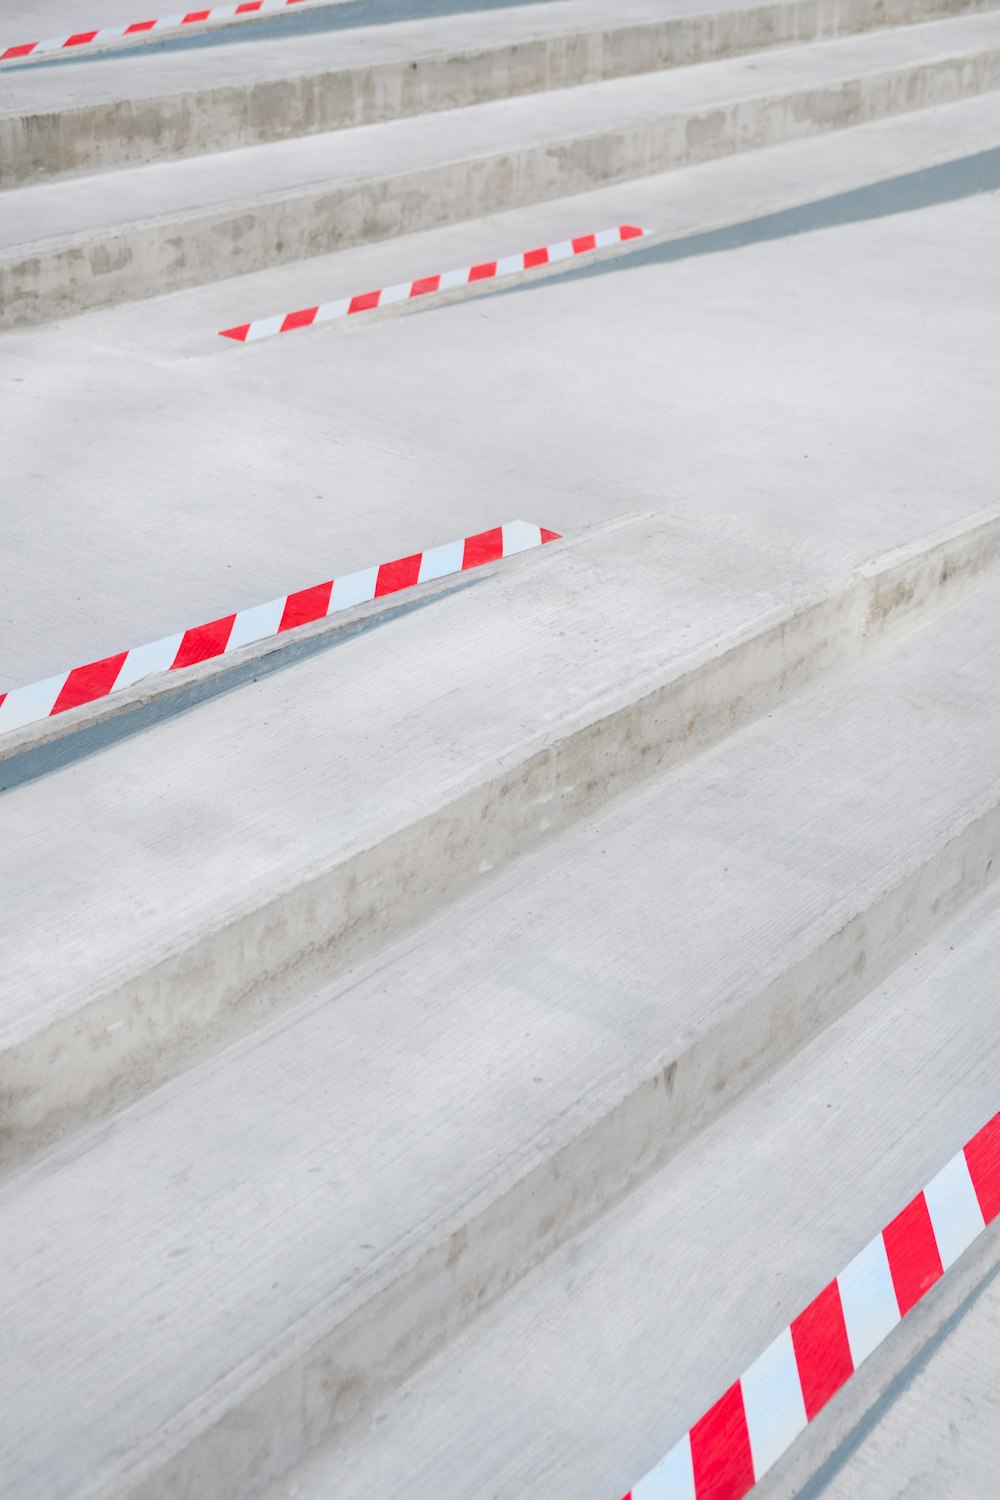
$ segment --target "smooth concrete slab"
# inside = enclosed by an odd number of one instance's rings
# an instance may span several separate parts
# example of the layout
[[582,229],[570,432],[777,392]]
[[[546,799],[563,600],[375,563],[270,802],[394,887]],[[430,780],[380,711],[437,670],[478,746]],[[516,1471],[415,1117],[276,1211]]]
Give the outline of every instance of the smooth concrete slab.
[[[244,1497],[386,1389],[564,1239],[585,1226],[863,995],[989,879],[999,848],[997,585],[894,648],[803,693],[689,765],[517,865],[354,976],[0,1189],[3,1473],[20,1500],[79,1495]],[[723,1156],[686,1162],[671,1194],[650,1193],[651,1222],[598,1225],[592,1246],[613,1246],[615,1277],[585,1273],[587,1247],[567,1250],[579,1322],[552,1324],[543,1306],[515,1304],[546,1346],[497,1337],[508,1358],[488,1385],[461,1368],[455,1391],[498,1415],[424,1421],[405,1475],[388,1424],[364,1448],[361,1473],[381,1472],[373,1492],[433,1494],[435,1464],[445,1493],[515,1493],[507,1464],[533,1464],[545,1494],[571,1495],[564,1440],[587,1426],[588,1394],[602,1389],[611,1405],[586,1433],[593,1442],[642,1381],[647,1389],[598,1468],[571,1473],[595,1497],[617,1450],[624,1488],[995,1107],[994,921],[947,936],[948,989],[933,961],[915,1013],[912,973],[900,992],[904,1025],[883,992],[866,1009],[862,1043],[798,1090],[765,1086],[766,1110],[728,1135]],[[544,1399],[557,1329],[592,1350],[577,1384],[558,1374]],[[651,1366],[621,1345],[651,1338],[661,1316],[676,1319]],[[365,1493],[351,1469],[327,1493]],[[614,1391],[618,1349],[636,1382]],[[588,1291],[609,1297],[601,1317],[587,1315]],[[228,825],[248,856],[261,842]],[[469,1464],[454,1462],[458,1433]],[[109,797],[123,786],[106,771]]]
[[0,338],[4,371],[0,468],[10,505],[0,564],[0,691],[314,583],[522,516],[568,535],[636,509],[662,509],[710,542],[723,530],[813,548],[823,577],[994,504],[1000,444],[993,406],[1000,339],[994,284],[1000,234],[996,195],[663,264],[620,269],[390,320],[360,319],[240,348],[215,333],[238,322],[561,239],[633,217],[672,236],[752,218],[836,192],[1000,143],[1000,117],[989,97],[669,174],[619,189],[478,221]]
[[[149,1089],[231,1037],[245,1034],[316,981],[328,979],[529,849],[781,702],[790,692],[946,608],[997,570],[1000,530],[995,513],[974,529],[960,528],[877,559],[845,578],[813,579],[808,554],[732,532],[721,545],[657,516],[517,560],[480,585],[341,641],[332,649],[133,733],[47,767],[18,783],[19,758],[4,763],[15,783],[2,799],[4,985],[0,999],[0,1155],[7,1166]],[[40,933],[58,934],[59,962],[52,964]]]
[[[306,1465],[265,1492],[268,1500],[404,1500],[426,1494],[445,1500],[511,1500],[535,1492],[551,1500],[608,1500],[635,1485],[807,1304],[995,1111],[999,1039],[995,1021],[995,974],[1000,958],[1000,908],[992,891],[840,1021],[733,1109],[620,1206],[548,1259],[411,1380]],[[998,1435],[995,1369],[1000,1241],[988,1231],[819,1415],[789,1456],[801,1465],[778,1464],[753,1493],[842,1500],[980,1500],[993,1491]],[[810,1477],[839,1439],[848,1454],[838,1477],[825,1484]],[[964,1314],[984,1277],[993,1281]]]
[[6,77],[0,107],[0,184],[6,187],[60,172],[118,166],[243,146],[566,86],[712,60],[766,46],[806,42],[893,24],[909,24],[995,8],[994,0],[896,0],[874,9],[868,0],[823,0],[818,4],[779,0],[748,6],[744,0],[692,0],[667,14],[657,0],[620,0],[611,13],[603,0],[554,0],[538,4],[290,38],[278,45],[214,47],[146,54],[128,63],[113,55],[45,69],[20,69]]
[[988,92],[1000,86],[1000,14],[994,12],[884,31],[638,77],[558,90],[350,130],[10,190],[0,225],[0,318],[7,327],[174,289],[506,208],[532,203],[647,174]]

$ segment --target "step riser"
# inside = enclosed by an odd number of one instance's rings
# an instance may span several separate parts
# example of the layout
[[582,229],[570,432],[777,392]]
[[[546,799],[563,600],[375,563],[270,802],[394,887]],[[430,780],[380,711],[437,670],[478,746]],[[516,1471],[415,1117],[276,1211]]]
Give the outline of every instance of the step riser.
[[0,327],[24,326],[88,309],[151,296],[456,221],[482,216],[710,160],[738,151],[749,151],[922,108],[949,103],[1000,87],[1000,47],[975,54],[907,67],[821,89],[794,90],[777,97],[744,99],[701,113],[676,114],[598,136],[542,143],[531,149],[450,163],[433,169],[356,183],[336,190],[320,188],[289,197],[127,227],[117,232],[15,250],[0,265]]
[[776,704],[820,674],[857,659],[872,647],[946,608],[1000,569],[1000,518],[869,566],[845,587],[748,635],[680,677],[666,678],[629,704],[564,737],[521,763],[484,773],[482,784],[366,850],[256,908],[112,990],[85,999],[59,1022],[0,1052],[0,1164],[13,1167],[62,1136],[149,1091],[219,1044],[248,1033],[298,994],[329,979],[470,888],[481,876],[602,808],[610,799],[679,764]]
[[775,4],[533,40],[512,45],[324,73],[201,88],[150,100],[120,99],[65,111],[0,117],[0,185],[10,187],[60,174],[140,164],[292,138],[340,128],[367,125],[418,114],[736,56],[770,46],[805,43],[879,28],[993,10],[997,0],[891,0],[877,8],[868,0],[821,0],[816,4]]
[[641,1080],[624,1080],[618,1101],[602,1100],[603,1112],[566,1124],[566,1139],[539,1148],[545,1158],[535,1170],[466,1222],[442,1226],[436,1248],[405,1265],[375,1293],[323,1329],[321,1309],[308,1339],[256,1390],[218,1394],[213,1424],[187,1447],[144,1475],[140,1483],[106,1490],[109,1500],[176,1500],[199,1490],[218,1500],[236,1500],[301,1461],[308,1448],[392,1388],[558,1244],[572,1237],[662,1165],[694,1135],[841,1015],[991,882],[1000,852],[1000,803],[994,803],[931,851],[813,948],[796,965],[774,979],[686,1053],[657,1058]]

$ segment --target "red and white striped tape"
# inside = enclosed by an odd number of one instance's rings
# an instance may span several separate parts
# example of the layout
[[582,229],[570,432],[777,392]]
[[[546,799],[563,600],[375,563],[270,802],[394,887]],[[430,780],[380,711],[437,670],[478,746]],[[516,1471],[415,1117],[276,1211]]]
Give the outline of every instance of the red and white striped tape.
[[0,694],[0,734],[108,696],[158,672],[178,671],[358,605],[427,582],[473,569],[558,539],[555,532],[520,520],[453,542],[306,588],[259,606],[236,612],[149,644],[80,666],[25,687]]
[[952,1264],[1000,1213],[1000,1116],[996,1114],[799,1315],[646,1476],[630,1490],[623,1500],[741,1500],[792,1445],[806,1426]]
[[129,38],[198,25],[210,25],[258,15],[283,11],[307,0],[244,0],[240,3],[192,11],[154,19],[79,31],[64,37],[9,46],[0,52],[0,64],[27,57],[74,50],[84,46],[105,45]]
[[509,276],[544,265],[570,259],[646,235],[650,231],[635,226],[623,225],[495,260],[423,277],[400,284],[262,319],[220,331],[221,336],[245,343],[386,306],[408,301],[474,283]]

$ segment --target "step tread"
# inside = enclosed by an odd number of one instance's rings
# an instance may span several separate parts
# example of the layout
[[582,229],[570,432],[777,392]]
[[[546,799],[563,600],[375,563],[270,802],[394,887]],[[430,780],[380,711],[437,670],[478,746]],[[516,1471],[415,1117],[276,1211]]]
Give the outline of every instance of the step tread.
[[[494,49],[548,37],[570,37],[578,33],[607,32],[664,19],[660,0],[619,0],[611,16],[603,0],[551,0],[541,3],[368,26],[288,38],[279,45],[247,46],[242,43],[189,52],[153,52],[126,69],[112,53],[74,63],[62,63],[58,69],[15,69],[5,76],[0,116],[37,114],[45,110],[64,112],[98,100],[167,98],[194,88],[339,72],[397,61],[443,56],[459,58],[474,48]],[[722,13],[743,8],[747,0],[686,0],[676,19]],[[791,10],[802,0],[776,0]]]
[[[613,1500],[639,1481],[808,1303],[996,1111],[1000,1037],[996,1022],[995,979],[1000,957],[1000,900],[992,888],[868,997],[584,1234],[562,1247],[345,1435],[267,1491],[267,1500],[404,1500],[419,1494],[442,1500],[511,1500],[534,1492],[552,1500]],[[998,1305],[995,1289],[979,1313],[972,1311],[908,1385],[828,1486],[808,1489],[825,1497],[987,1494],[996,1471],[995,1356]],[[830,1417],[843,1427],[845,1418],[828,1408],[810,1428],[797,1478],[775,1470],[762,1492],[796,1495],[830,1442]],[[854,1421],[879,1397],[889,1373],[872,1359],[849,1385]],[[912,1354],[927,1332],[915,1315],[890,1338]],[[971,1440],[957,1463],[952,1414]],[[979,1487],[960,1487],[977,1452],[981,1460]],[[904,1482],[914,1471],[937,1481],[909,1490]],[[996,1234],[983,1253],[1000,1259]],[[960,1261],[942,1286],[964,1277]]]
[[[110,747],[96,760],[85,760],[3,795],[5,836],[0,846],[1,882],[12,898],[0,905],[4,974],[0,1011],[0,1045],[10,1046],[75,1010],[79,1003],[167,956],[188,938],[412,822],[511,764],[686,670],[844,581],[835,567],[772,531],[765,544],[736,529],[710,540],[698,524],[656,517],[601,529],[557,550],[513,560],[491,579],[386,626],[345,640],[333,650]],[[40,963],[38,930],[61,933],[60,965]],[[238,827],[258,852],[252,860],[219,834]],[[622,669],[621,620],[630,620],[629,662]],[[319,806],[336,815],[333,824],[315,818]]]
[[334,186],[428,168],[439,163],[479,158],[615,131],[656,117],[693,112],[703,115],[729,100],[798,93],[910,66],[976,56],[1000,45],[1000,14],[994,13],[936,22],[674,70],[472,106],[465,109],[106,173],[16,188],[5,194],[0,229],[0,256],[21,258],[30,247],[61,241],[79,241],[134,222],[164,223],[230,207],[237,216],[251,203],[331,190]]
[[[895,649],[810,690],[650,789],[530,857],[354,978],[316,996],[279,1024],[204,1066],[0,1189],[0,1235],[5,1247],[2,1320],[12,1357],[3,1363],[6,1473],[20,1500],[93,1492],[114,1496],[211,1426],[232,1494],[282,1452],[254,1400],[284,1417],[280,1441],[295,1444],[301,1424],[320,1419],[330,1358],[316,1349],[423,1250],[441,1250],[500,1192],[587,1131],[632,1079],[663,1067],[723,1025],[768,981],[808,954],[997,800],[997,586],[990,586]],[[723,1045],[697,1091],[729,1087],[743,1057]],[[258,1437],[236,1451],[231,1423],[250,1419]],[[301,1401],[282,1384],[288,1369],[304,1370]]]

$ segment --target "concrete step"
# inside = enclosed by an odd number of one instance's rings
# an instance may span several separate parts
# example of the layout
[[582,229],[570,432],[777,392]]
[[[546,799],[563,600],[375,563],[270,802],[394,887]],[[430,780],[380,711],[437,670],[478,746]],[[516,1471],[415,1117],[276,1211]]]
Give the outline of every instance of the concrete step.
[[[826,580],[994,504],[1000,440],[991,405],[1000,335],[990,291],[1000,247],[993,194],[944,202],[1000,180],[1000,113],[990,95],[636,181],[624,205],[615,187],[0,336],[5,371],[3,485],[19,496],[0,556],[6,623],[0,635],[0,692],[349,571],[492,527],[518,513],[568,535],[630,512],[665,509],[710,550],[718,533],[773,539],[798,574]],[[572,236],[615,220],[625,207],[660,230],[659,240],[602,268],[490,295],[400,318],[389,309],[242,348],[216,335],[217,328]]]
[[129,298],[141,297],[385,237],[636,177],[990,91],[1000,83],[1000,16],[994,12],[575,88],[196,158],[15,189],[5,196],[0,236],[0,326],[16,326]]
[[[996,618],[1000,587],[992,584],[890,650],[810,688],[706,754],[524,860],[362,971],[316,994],[275,1025],[13,1179],[1,1191],[4,1472],[18,1500],[198,1495],[236,1500],[278,1476],[325,1432],[344,1426],[561,1242],[583,1229],[854,1003],[989,882],[1000,851]],[[674,1200],[656,1189],[652,1225],[601,1226],[594,1238],[647,1289],[644,1301],[585,1273],[576,1292],[608,1290],[626,1332],[641,1339],[661,1314],[681,1319],[659,1350],[672,1384],[648,1392],[624,1429],[634,1447],[620,1480],[659,1455],[685,1400],[688,1423],[729,1380],[717,1337],[740,1369],[750,1346],[809,1299],[822,1256],[837,1270],[891,1213],[911,1171],[917,1187],[995,1107],[994,924],[981,920],[958,940],[946,1003],[935,978],[917,1014],[902,1021],[882,996],[864,1011],[870,1031],[816,1083],[769,1091],[772,1133],[738,1122],[715,1166],[685,1164]],[[593,1349],[578,1387],[560,1375],[528,1424],[526,1411],[548,1359],[516,1358],[503,1422],[424,1424],[406,1479],[412,1493],[436,1495],[426,1465],[463,1456],[439,1492],[515,1494],[506,1463],[533,1460],[543,1494],[569,1494],[560,1435],[548,1429],[553,1405],[615,1383]],[[387,1425],[362,1457],[377,1466],[400,1454]],[[648,1298],[665,1254],[675,1255],[664,1302]],[[902,1181],[882,1122],[907,1137]],[[472,1401],[491,1389],[466,1371],[459,1385]],[[751,1228],[781,1259],[749,1254]],[[386,1493],[399,1493],[403,1469],[383,1468]],[[362,1492],[350,1471],[336,1494]],[[582,1493],[600,1494],[592,1469]]]
[[[874,9],[868,0],[773,0],[749,5],[743,0],[690,0],[681,12],[665,15],[658,0],[620,0],[611,14],[602,0],[561,1],[300,36],[262,46],[234,45],[160,52],[125,67],[117,55],[46,68],[22,68],[5,78],[0,117],[0,186],[9,187],[57,174],[144,163],[292,138],[537,92],[719,59],[779,44],[800,44],[871,29],[993,10],[997,0],[895,0]],[[331,19],[355,20],[353,7],[332,12]]]
[[[552,1500],[614,1500],[634,1486],[635,1500],[671,1500],[689,1491],[643,1478],[824,1288],[996,1111],[1000,1037],[995,1022],[995,976],[1000,957],[1000,904],[993,889],[860,1003],[586,1232],[560,1248],[414,1376],[266,1492],[267,1500],[402,1500],[430,1494],[441,1500],[514,1500],[533,1492]],[[995,1222],[900,1323],[751,1492],[762,1500],[951,1497],[976,1500],[991,1492],[997,1457],[995,1351],[1000,1243]]]
[[[1000,529],[996,516],[876,559],[844,577],[772,531],[764,541],[735,526],[721,536],[659,516],[514,558],[490,579],[269,676],[149,725],[125,737],[4,793],[0,874],[4,979],[0,1005],[0,1159],[8,1165],[148,1090],[226,1040],[246,1034],[309,987],[370,953],[513,858],[774,706],[796,688],[946,607],[997,569]],[[39,933],[59,944],[56,965]]]

